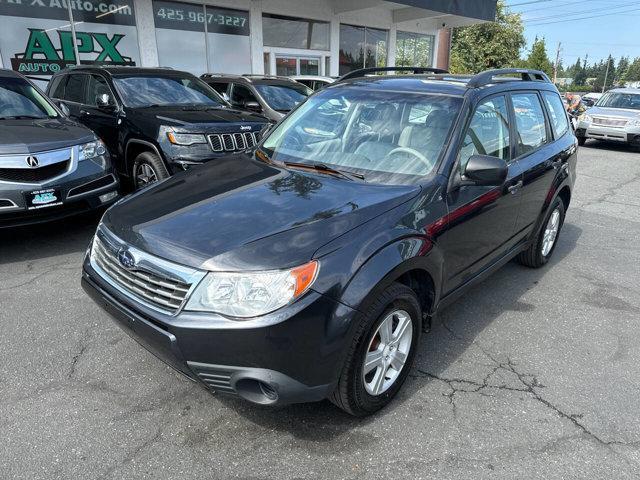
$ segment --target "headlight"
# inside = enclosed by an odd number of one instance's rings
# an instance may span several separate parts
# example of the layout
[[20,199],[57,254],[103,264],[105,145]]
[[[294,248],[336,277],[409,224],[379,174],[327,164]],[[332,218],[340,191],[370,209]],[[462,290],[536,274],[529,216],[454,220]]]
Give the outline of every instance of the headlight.
[[103,142],[98,140],[92,142],[86,143],[79,146],[79,161],[87,160],[91,160],[99,166],[104,169],[107,165],[104,156],[106,153],[106,148]]
[[317,275],[319,267],[317,260],[293,269],[281,271],[246,272],[210,272],[200,283],[191,296],[184,310],[211,312],[233,317],[244,318],[259,316],[272,312],[290,303],[301,296],[313,283]]
[[592,123],[593,120],[591,116],[585,113],[578,117],[578,120],[587,123]]
[[202,144],[206,143],[206,139],[205,135],[201,134],[180,133],[172,132],[167,132],[167,136],[171,144],[178,145],[187,146],[195,144]]
[[640,126],[640,118],[636,118],[636,119],[629,120],[626,125],[629,126],[636,127]]

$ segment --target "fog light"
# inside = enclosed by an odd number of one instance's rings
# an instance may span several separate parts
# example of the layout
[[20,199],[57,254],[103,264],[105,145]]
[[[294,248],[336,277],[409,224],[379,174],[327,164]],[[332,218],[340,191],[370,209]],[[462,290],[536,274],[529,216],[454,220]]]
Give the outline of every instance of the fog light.
[[105,203],[110,201],[116,198],[118,195],[117,191],[113,191],[99,196],[99,199],[101,203]]

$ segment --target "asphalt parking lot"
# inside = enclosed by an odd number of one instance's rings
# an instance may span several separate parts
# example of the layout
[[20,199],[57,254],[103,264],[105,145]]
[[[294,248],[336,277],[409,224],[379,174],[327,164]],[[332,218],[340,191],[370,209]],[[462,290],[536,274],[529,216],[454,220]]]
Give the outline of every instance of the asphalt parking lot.
[[97,221],[92,216],[0,235],[0,478],[58,479],[128,478],[269,479],[320,478],[637,478],[640,471],[640,175],[640,153],[609,145],[589,143],[579,151],[578,183],[552,263],[537,272],[511,263],[439,315],[430,334],[424,336],[416,365],[400,396],[385,410],[365,420],[351,418],[327,402],[268,410],[222,396],[214,396],[170,370],[118,329],[83,293],[79,284],[81,259]]

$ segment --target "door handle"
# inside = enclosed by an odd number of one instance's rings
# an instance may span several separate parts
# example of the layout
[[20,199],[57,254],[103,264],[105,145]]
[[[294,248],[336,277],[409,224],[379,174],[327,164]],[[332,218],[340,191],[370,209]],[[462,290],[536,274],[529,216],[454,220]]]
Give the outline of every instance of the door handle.
[[523,181],[521,180],[515,184],[511,186],[508,187],[508,190],[510,193],[515,195],[520,189],[523,185]]

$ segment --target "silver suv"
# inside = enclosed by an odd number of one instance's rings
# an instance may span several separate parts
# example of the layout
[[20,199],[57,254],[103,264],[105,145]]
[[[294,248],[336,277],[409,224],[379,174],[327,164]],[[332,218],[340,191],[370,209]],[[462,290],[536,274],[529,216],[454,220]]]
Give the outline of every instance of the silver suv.
[[584,145],[585,141],[589,138],[627,143],[636,146],[640,146],[640,89],[627,88],[611,89],[600,98],[596,104],[579,117],[576,135],[580,145]]

